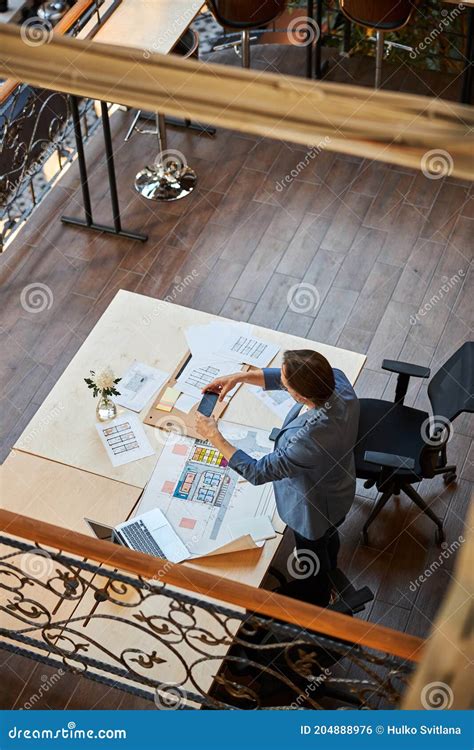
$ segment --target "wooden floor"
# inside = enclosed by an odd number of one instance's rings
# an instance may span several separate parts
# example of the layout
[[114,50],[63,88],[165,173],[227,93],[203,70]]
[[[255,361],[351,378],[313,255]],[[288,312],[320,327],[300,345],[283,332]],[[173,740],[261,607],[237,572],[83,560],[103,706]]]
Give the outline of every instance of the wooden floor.
[[[355,389],[360,396],[392,398],[395,380],[380,368],[383,357],[400,358],[436,369],[464,342],[472,337],[473,304],[472,261],[474,230],[474,190],[472,184],[456,179],[427,179],[422,173],[322,151],[302,171],[296,167],[308,150],[294,145],[220,130],[215,139],[171,129],[169,147],[180,151],[200,177],[197,191],[182,202],[162,206],[142,200],[132,189],[135,173],[156,155],[153,137],[135,134],[129,143],[122,142],[132,114],[118,111],[112,123],[124,226],[150,234],[145,244],[89,233],[61,225],[60,214],[82,215],[77,170],[74,166],[32,217],[12,247],[0,258],[1,328],[0,387],[1,461],[118,290],[126,289],[196,308],[251,322],[366,353],[369,359]],[[390,503],[371,529],[369,547],[360,546],[359,533],[376,495],[360,486],[353,511],[342,528],[341,566],[356,585],[370,585],[376,597],[364,615],[369,620],[425,637],[453,574],[454,554],[421,587],[409,586],[441,553],[434,543],[434,526],[402,497]],[[474,480],[473,419],[460,417],[448,449],[449,459],[458,465],[458,483],[445,488],[441,479],[423,482],[421,492],[445,522],[448,545],[460,536]],[[37,707],[142,708],[142,702],[66,674]],[[5,652],[1,654],[0,708],[21,707],[51,670]],[[420,74],[403,65],[385,67],[387,87],[456,99],[459,82],[432,74]],[[87,148],[96,221],[111,221],[100,133]],[[286,72],[303,72],[303,50],[267,48],[254,55],[254,66]],[[38,314],[28,313],[19,302],[23,288],[40,282],[51,289],[52,307]],[[354,60],[333,66],[330,78],[371,84],[374,62]],[[426,385],[414,380],[406,403],[428,410]],[[275,185],[296,168],[298,176],[280,191]],[[294,288],[306,292],[304,311],[298,311]]]

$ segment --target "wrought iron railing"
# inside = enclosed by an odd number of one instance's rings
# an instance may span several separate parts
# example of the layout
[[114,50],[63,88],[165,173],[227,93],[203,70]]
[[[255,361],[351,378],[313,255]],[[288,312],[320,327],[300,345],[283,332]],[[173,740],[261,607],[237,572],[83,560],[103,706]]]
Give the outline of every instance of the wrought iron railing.
[[[7,79],[0,87],[0,253],[54,185],[66,166],[75,158],[76,150],[69,100],[66,94],[36,88]],[[79,0],[66,14],[55,27],[55,32],[75,36],[92,20],[96,19],[95,27],[101,23],[100,7],[105,0]],[[23,25],[22,31],[26,51],[29,46],[48,42],[52,34],[52,27],[48,22],[30,18]],[[80,105],[85,141],[92,135],[100,121],[91,100],[83,100]]]
[[[184,565],[179,566],[113,545],[0,511],[0,529],[16,534],[0,536],[0,647],[54,666],[63,673],[68,670],[155,702],[159,708],[214,709],[397,708],[421,650],[422,640],[347,616],[219,578]],[[30,543],[34,535],[43,545]],[[51,547],[52,536],[58,541]]]

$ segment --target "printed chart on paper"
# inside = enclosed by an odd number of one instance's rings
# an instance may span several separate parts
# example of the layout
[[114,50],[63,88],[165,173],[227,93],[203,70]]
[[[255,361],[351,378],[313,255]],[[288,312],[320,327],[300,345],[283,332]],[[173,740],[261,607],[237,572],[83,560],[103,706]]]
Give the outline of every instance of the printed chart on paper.
[[[272,485],[252,486],[231,469],[223,455],[206,441],[170,433],[140,504],[139,513],[155,507],[161,509],[191,552],[200,553],[219,546],[235,536],[232,527],[246,517],[267,516],[271,519],[275,511],[275,503]],[[265,431],[221,421],[219,425],[224,436],[234,445],[255,458],[259,458],[274,449]]]

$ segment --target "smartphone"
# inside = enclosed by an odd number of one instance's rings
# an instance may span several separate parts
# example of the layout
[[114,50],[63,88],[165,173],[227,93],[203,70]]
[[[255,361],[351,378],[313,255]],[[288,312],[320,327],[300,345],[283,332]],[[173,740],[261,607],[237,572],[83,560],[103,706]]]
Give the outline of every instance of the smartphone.
[[205,416],[210,417],[216,404],[219,397],[218,393],[210,392],[205,392],[197,409],[197,411]]

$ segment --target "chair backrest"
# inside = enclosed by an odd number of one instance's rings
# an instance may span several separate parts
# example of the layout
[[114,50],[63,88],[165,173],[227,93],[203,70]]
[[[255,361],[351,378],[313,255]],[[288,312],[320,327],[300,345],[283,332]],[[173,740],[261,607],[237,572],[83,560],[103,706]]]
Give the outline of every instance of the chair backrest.
[[399,29],[407,24],[416,7],[415,0],[340,0],[340,8],[349,20],[366,27],[380,30],[391,31]]
[[277,18],[285,9],[287,4],[287,0],[254,0],[208,0],[207,4],[216,19],[222,26],[238,30],[253,29],[269,24]]
[[433,477],[438,466],[440,455],[445,457],[446,446],[452,431],[451,422],[463,412],[474,412],[474,342],[467,342],[454,353],[432,378],[428,387],[428,395],[431,403],[433,414],[428,423],[424,425],[424,434],[422,435],[424,442],[420,457],[420,464],[423,476],[427,478]]
[[428,394],[431,404],[435,420],[439,417],[452,421],[463,412],[474,412],[474,340],[464,344],[454,353],[432,378],[428,387]]

